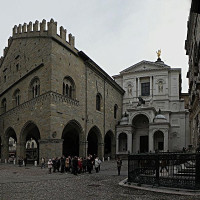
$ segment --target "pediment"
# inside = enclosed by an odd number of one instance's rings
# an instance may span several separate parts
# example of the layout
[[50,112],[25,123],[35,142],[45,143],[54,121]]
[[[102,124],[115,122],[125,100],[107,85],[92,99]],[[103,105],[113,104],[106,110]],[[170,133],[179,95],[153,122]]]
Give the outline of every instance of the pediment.
[[163,63],[165,62],[154,62],[146,61],[142,61],[138,63],[129,67],[124,70],[120,72],[120,74],[124,73],[135,72],[139,71],[143,71],[158,70],[171,68],[167,65]]

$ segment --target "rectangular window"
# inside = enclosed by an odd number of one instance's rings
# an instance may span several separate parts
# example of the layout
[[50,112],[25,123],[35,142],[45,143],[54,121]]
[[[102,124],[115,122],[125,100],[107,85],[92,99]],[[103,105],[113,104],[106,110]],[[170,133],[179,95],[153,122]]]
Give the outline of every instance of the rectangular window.
[[144,96],[149,96],[150,94],[150,82],[145,82],[147,83],[141,83],[141,95]]
[[16,64],[16,71],[19,71],[19,64]]

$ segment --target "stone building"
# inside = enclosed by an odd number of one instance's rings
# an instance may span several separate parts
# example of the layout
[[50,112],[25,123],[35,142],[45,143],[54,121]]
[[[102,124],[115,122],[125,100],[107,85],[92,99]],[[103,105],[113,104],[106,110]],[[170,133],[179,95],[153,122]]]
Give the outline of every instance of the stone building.
[[187,25],[187,38],[185,42],[186,55],[188,55],[189,59],[189,63],[188,61],[189,67],[187,77],[189,80],[189,102],[190,120],[189,118],[190,123],[191,143],[192,144],[194,149],[196,149],[200,143],[200,30],[200,1],[196,0],[192,0],[189,18]]
[[60,34],[57,33],[57,23],[52,19],[48,23],[44,20],[40,23],[38,22],[14,26],[13,30],[13,34],[8,41],[8,46],[4,50],[4,54],[0,59],[0,97],[1,109],[0,122],[1,156],[2,160],[7,159],[9,155],[9,137],[13,138],[16,142],[16,157],[25,157],[27,149],[26,141],[35,140],[38,152],[37,159],[42,157],[49,158],[65,155],[74,155],[85,156],[89,153],[98,155],[102,157],[106,154],[114,157],[115,151],[115,127],[117,123],[121,118],[122,108],[122,101],[124,90],[103,70],[83,52],[76,49],[74,36],[68,35],[68,41],[66,41],[66,30],[60,26]]
[[187,109],[185,109],[184,100],[180,98],[181,92],[181,68],[172,68],[164,63],[159,57],[156,62],[142,61],[120,72],[119,75],[114,76],[115,81],[125,90],[123,101],[123,117],[117,127],[116,144],[116,154],[123,154],[141,152],[141,153],[148,152],[155,152],[155,150],[164,151],[181,151],[183,147],[187,147],[189,143],[189,113]]

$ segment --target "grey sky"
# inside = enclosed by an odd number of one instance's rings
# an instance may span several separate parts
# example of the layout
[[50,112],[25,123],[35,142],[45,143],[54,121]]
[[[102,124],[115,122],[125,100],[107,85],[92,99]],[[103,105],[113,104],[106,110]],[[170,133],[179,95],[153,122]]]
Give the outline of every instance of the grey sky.
[[72,33],[75,37],[75,47],[83,51],[110,75],[115,75],[126,68],[143,60],[154,61],[157,59],[156,51],[161,48],[162,52],[161,57],[164,62],[172,67],[178,67],[182,68],[182,76],[183,80],[182,87],[182,92],[187,92],[188,88],[188,82],[186,78],[186,73],[188,69],[188,59],[185,53],[184,46],[187,30],[187,23],[191,0],[70,0],[59,0],[55,1],[49,0],[36,0],[32,1],[26,0],[9,0],[7,1],[1,0],[0,25],[1,25],[0,38],[0,55],[2,55],[4,47],[7,46],[7,40],[12,33],[13,26],[22,23],[32,21],[45,19],[48,21],[52,18],[58,22],[58,27],[62,26],[67,29],[68,33]]

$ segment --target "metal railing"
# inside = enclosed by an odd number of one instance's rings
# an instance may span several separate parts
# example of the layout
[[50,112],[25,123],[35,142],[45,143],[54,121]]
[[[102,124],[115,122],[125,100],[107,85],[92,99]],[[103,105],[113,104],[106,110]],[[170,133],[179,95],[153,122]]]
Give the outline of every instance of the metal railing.
[[138,154],[128,155],[128,181],[131,182],[136,183],[139,185],[144,184],[156,186],[160,186],[176,188],[196,189],[200,189],[200,153],[172,153],[166,152],[168,153],[158,153]]

